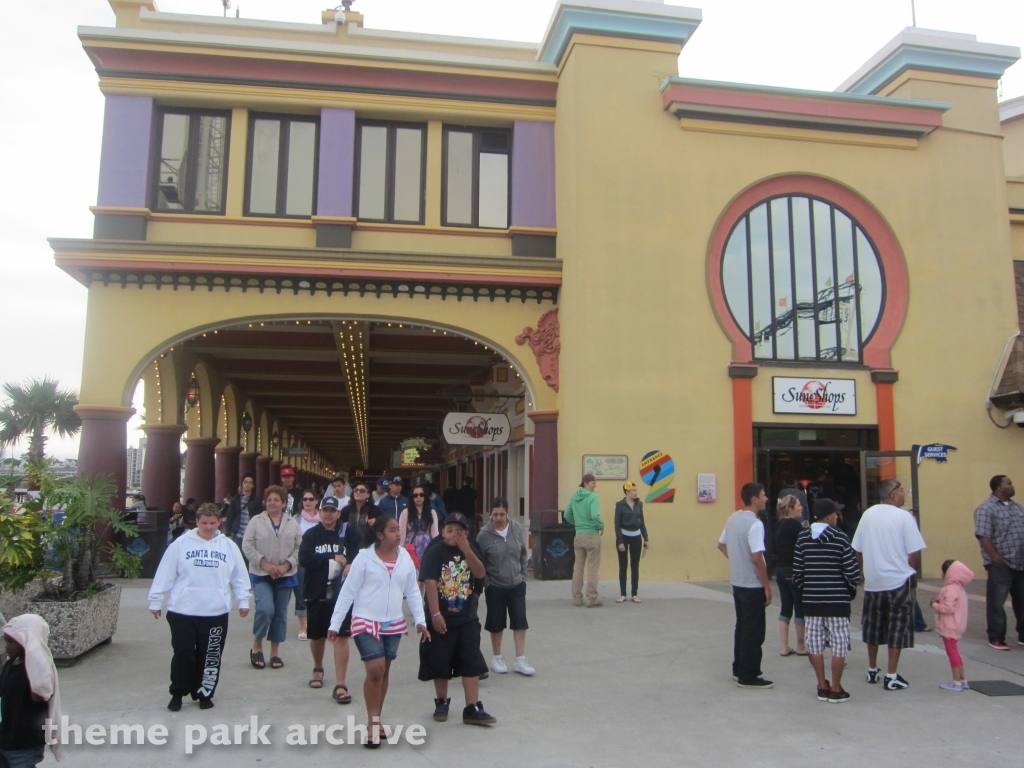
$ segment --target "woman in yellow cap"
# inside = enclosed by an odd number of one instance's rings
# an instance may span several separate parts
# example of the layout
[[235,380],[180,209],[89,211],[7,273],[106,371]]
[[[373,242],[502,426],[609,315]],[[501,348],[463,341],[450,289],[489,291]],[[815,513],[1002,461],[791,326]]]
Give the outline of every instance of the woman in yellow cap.
[[637,596],[639,577],[639,562],[642,551],[649,547],[649,540],[643,514],[643,504],[638,499],[638,488],[633,482],[626,482],[623,486],[625,497],[616,504],[614,515],[614,524],[619,566],[620,597],[615,602],[622,603],[627,600],[626,587],[627,558],[631,569],[631,587],[632,601],[639,604],[643,601]]

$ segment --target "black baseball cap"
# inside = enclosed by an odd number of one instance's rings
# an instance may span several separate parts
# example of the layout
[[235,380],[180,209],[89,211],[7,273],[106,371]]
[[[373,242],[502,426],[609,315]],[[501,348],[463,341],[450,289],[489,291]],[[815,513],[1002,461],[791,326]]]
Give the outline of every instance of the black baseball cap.
[[320,509],[331,509],[338,510],[340,507],[338,498],[333,496],[328,496],[323,499],[320,505]]
[[813,506],[813,515],[816,520],[821,520],[830,515],[839,511],[840,507],[836,502],[830,499],[818,499]]
[[469,522],[463,514],[458,512],[450,512],[445,518],[444,523],[445,527],[449,524],[458,524],[464,527],[467,531],[471,530]]

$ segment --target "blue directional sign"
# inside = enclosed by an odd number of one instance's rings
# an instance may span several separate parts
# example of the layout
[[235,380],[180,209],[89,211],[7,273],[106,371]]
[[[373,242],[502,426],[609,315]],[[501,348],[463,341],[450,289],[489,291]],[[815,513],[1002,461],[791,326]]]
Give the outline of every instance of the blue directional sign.
[[912,448],[917,458],[917,464],[920,465],[924,459],[931,459],[940,462],[944,462],[948,461],[948,452],[957,450],[957,447],[939,443],[925,445],[914,445]]

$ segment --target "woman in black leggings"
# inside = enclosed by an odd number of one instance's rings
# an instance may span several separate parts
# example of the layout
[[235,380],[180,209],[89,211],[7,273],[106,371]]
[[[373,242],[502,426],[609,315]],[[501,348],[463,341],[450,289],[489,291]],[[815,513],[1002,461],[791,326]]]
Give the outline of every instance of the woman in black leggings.
[[[776,528],[775,540],[777,561],[777,580],[781,603],[779,622],[781,645],[780,655],[785,656],[797,655],[806,656],[804,619],[802,607],[802,594],[793,581],[793,559],[797,538],[802,532],[806,524],[803,518],[803,509],[799,498],[794,495],[787,495],[780,498],[777,505],[779,519]],[[793,650],[789,642],[789,630],[791,621],[795,623],[797,649]]]
[[632,574],[631,585],[632,602],[639,603],[643,601],[637,596],[639,576],[639,562],[642,550],[646,550],[649,546],[648,535],[643,515],[643,504],[638,500],[637,486],[629,481],[622,486],[626,497],[615,505],[614,524],[618,554],[620,591],[621,595],[615,602],[621,603],[626,601],[626,576],[628,559]]

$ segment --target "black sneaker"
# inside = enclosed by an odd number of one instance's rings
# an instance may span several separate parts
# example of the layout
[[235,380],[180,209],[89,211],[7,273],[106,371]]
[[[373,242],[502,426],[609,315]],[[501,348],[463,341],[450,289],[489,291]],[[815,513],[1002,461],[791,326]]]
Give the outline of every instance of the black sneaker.
[[737,682],[738,687],[742,688],[757,689],[769,689],[773,687],[773,682],[762,678],[757,678],[752,680],[746,681],[741,680]]
[[171,699],[167,706],[167,709],[173,712],[180,711],[182,707],[182,698],[179,694],[171,697]]
[[874,669],[870,668],[867,672],[867,682],[871,684],[876,684],[878,681],[880,673],[881,675],[880,669]]
[[489,675],[489,671],[486,671],[477,677],[481,681],[488,679]]
[[829,699],[830,686],[830,682],[826,679],[824,688],[817,688],[817,699],[820,701],[827,702]]
[[463,723],[473,725],[490,725],[496,723],[497,719],[484,710],[482,702],[478,701],[475,706],[470,704],[464,708],[463,715]]
[[837,692],[830,691],[828,695],[828,703],[843,703],[848,701],[851,697],[849,693],[842,689]]
[[199,706],[201,710],[205,710],[210,709],[214,707],[214,703],[211,697],[199,697]]
[[433,716],[434,721],[445,722],[448,718],[450,698],[445,699],[435,698],[435,710]]
[[884,683],[884,689],[890,691],[902,690],[909,688],[909,683],[897,674],[893,678],[886,675]]

